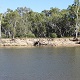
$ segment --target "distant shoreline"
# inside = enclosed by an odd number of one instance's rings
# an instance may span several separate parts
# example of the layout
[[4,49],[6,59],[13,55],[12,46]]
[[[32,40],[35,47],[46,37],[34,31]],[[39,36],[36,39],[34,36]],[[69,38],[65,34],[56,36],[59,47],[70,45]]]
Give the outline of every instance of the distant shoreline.
[[38,41],[43,45],[39,45],[41,46],[48,47],[71,47],[80,46],[80,44],[75,44],[79,42],[80,41],[71,41],[72,38],[20,38],[22,39],[18,38],[17,38],[13,40],[7,38],[7,39],[2,38],[1,40],[0,38],[0,47],[34,47],[34,43]]

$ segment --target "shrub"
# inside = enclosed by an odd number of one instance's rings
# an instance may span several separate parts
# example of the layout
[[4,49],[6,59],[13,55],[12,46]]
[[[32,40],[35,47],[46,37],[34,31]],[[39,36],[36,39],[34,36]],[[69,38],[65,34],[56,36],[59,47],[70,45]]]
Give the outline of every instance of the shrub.
[[52,38],[57,38],[57,34],[55,33],[51,33],[50,36]]
[[2,38],[6,38],[6,35],[3,33],[1,34]]
[[35,38],[35,35],[32,33],[28,33],[27,36],[29,38]]

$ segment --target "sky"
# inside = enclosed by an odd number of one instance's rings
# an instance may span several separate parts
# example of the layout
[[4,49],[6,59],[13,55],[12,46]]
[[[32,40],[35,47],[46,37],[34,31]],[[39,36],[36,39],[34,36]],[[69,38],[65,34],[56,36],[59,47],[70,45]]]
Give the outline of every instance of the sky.
[[31,9],[35,12],[40,12],[44,10],[50,10],[51,7],[56,8],[54,7],[61,9],[67,9],[69,5],[73,4],[74,0],[1,0],[0,3],[0,13],[3,13],[7,11],[7,8],[9,8],[13,10],[17,9],[17,7],[26,7]]

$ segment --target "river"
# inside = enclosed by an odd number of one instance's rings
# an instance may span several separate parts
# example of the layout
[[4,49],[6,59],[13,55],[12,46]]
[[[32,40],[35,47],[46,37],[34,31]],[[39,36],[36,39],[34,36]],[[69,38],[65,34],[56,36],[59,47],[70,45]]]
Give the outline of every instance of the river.
[[46,48],[41,47],[37,47],[35,48],[0,48],[0,80],[80,80],[80,47],[61,48],[45,47]]

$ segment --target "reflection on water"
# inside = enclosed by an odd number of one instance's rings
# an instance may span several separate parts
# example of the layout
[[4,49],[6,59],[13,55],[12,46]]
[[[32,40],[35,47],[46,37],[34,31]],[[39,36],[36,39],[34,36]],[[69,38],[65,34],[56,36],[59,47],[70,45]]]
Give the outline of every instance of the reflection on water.
[[39,48],[30,48],[18,49],[20,48],[16,49],[12,48],[8,49],[4,48],[0,49],[0,80],[80,80],[80,47],[74,48],[43,48],[37,47]]

